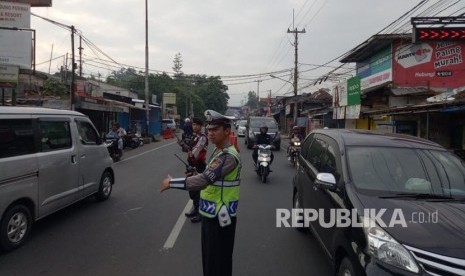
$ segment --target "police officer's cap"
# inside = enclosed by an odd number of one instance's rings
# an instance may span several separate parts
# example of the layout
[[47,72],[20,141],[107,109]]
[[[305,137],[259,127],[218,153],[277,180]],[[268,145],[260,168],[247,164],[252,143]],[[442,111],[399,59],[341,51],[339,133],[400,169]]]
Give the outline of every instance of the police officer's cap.
[[203,126],[204,122],[199,118],[195,117],[192,119],[192,123],[195,124],[202,126]]
[[206,120],[207,125],[206,126],[207,129],[213,129],[222,126],[231,127],[231,125],[233,117],[225,116],[213,110],[206,110],[204,113]]

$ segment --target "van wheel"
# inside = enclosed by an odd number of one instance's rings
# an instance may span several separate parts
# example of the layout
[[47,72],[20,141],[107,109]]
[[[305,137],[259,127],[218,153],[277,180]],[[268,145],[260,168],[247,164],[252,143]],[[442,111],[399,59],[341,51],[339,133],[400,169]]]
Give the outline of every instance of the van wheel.
[[344,258],[341,263],[338,270],[338,276],[352,276],[356,275],[352,264],[348,257],[344,257]]
[[28,237],[31,230],[32,223],[32,219],[30,211],[26,206],[19,204],[20,205],[15,205],[7,210],[4,214],[1,222],[0,229],[0,248],[6,251],[10,251],[15,249],[19,247],[24,244]]
[[106,171],[102,175],[99,187],[99,189],[96,195],[96,198],[101,201],[107,200],[110,196],[112,191],[113,182],[113,178],[110,172]]

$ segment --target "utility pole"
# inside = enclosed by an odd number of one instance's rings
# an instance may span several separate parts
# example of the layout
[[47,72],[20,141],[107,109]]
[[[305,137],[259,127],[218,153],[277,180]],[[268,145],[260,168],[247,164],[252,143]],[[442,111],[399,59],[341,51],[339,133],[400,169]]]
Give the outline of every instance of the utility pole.
[[71,29],[71,33],[72,61],[72,73],[71,80],[70,99],[70,110],[74,110],[75,109],[74,107],[75,87],[75,71],[76,67],[75,60],[74,39],[75,27],[72,24]]
[[[257,80],[254,82],[257,82],[257,111],[261,110],[260,109],[260,104],[259,89],[259,85],[261,81],[262,83],[262,80]],[[259,115],[258,113],[257,115]]]
[[80,39],[79,44],[79,64],[80,62],[79,71],[79,76],[82,77],[82,49],[83,51],[82,44],[82,36],[79,36]]
[[[295,101],[297,101],[297,97],[298,79],[298,34],[301,33],[306,33],[305,28],[300,31],[296,29],[298,28],[294,28],[294,12],[293,14],[293,29],[292,31],[288,29],[286,33],[293,33],[295,37],[294,47],[295,47],[294,76],[294,82],[293,84]],[[293,117],[294,125],[298,124],[297,123],[297,102],[294,102],[294,113]]]
[[149,124],[150,126],[149,117],[149,84],[148,80],[149,74],[149,67],[148,62],[149,58],[148,37],[148,2],[149,1],[145,0],[145,96],[146,118],[146,136],[149,137]]

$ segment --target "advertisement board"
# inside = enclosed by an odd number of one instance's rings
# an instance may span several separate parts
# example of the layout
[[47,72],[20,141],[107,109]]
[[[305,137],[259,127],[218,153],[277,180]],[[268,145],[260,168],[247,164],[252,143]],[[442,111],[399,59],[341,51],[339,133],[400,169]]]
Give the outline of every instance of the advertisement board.
[[378,86],[386,83],[392,81],[392,54],[391,45],[381,51],[375,55],[369,58],[365,61],[357,64],[357,75],[361,77],[360,84],[361,92],[372,87]]
[[425,42],[416,44],[394,44],[393,71],[393,84],[399,87],[416,87],[443,88],[447,88],[452,89],[465,86],[465,65],[463,59],[463,54],[465,50],[465,43],[461,42]]
[[30,29],[31,24],[30,15],[30,5],[26,4],[16,3],[10,2],[0,1],[0,27],[21,28]]
[[333,90],[332,96],[333,94],[333,106],[337,107],[346,106],[348,101],[347,100],[347,81],[342,81],[344,82],[340,83],[333,87],[332,92]]
[[32,33],[28,31],[16,31],[0,29],[0,64],[18,65],[22,68],[30,69],[32,65]]

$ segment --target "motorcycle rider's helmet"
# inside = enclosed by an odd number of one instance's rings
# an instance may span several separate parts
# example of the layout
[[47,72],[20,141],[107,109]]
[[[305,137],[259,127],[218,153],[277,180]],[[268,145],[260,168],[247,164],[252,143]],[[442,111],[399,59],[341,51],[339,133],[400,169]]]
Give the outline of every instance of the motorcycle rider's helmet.
[[268,127],[266,126],[261,126],[260,129],[260,133],[263,134],[267,134],[268,130]]
[[186,118],[185,121],[185,123],[190,123],[191,122],[190,118]]

